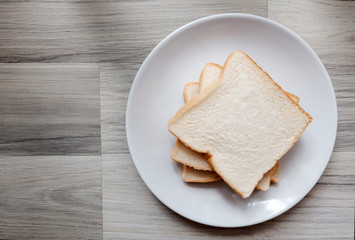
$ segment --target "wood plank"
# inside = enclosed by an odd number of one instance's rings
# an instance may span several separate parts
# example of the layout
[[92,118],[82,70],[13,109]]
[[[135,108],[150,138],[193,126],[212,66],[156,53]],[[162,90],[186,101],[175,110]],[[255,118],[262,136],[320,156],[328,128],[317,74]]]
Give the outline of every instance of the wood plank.
[[355,172],[354,168],[355,164],[354,160],[355,158],[355,152],[333,152],[333,153],[329,161],[328,165],[318,183],[318,184],[329,185],[352,185],[355,191]]
[[149,0],[145,1],[87,2],[82,1],[74,2],[59,1],[35,2],[0,2],[0,62],[100,62],[141,63],[156,44],[177,28],[195,19],[214,14],[228,12],[243,12],[266,16],[266,0],[240,1],[225,0],[216,2],[211,0],[197,0],[192,3],[188,0],[178,1],[161,1]]
[[0,64],[0,133],[0,155],[100,155],[100,105],[99,68],[97,64]]
[[353,239],[354,233],[354,206],[355,196],[353,162],[355,153],[334,153],[324,175],[314,189],[299,203],[293,208],[284,214],[270,221],[257,225],[244,228],[228,229],[210,227],[192,222],[176,214],[161,203],[152,195],[139,176],[128,153],[103,155],[103,219],[104,239],[222,239],[234,239],[239,237],[245,239]]
[[[354,235],[354,140],[355,127],[354,94],[355,90],[354,25],[354,1],[281,1],[269,0],[237,1],[225,0],[216,2],[211,0],[184,1],[127,1],[113,0],[100,2],[76,0],[63,1],[35,0],[7,0],[0,3],[0,62],[100,62],[103,166],[102,173],[104,233],[104,239],[336,239],[353,239]],[[334,153],[325,172],[317,185],[306,198],[285,214],[265,223],[240,229],[223,229],[204,226],[185,219],[167,208],[154,197],[141,180],[130,157],[125,136],[125,110],[129,90],[139,66],[155,45],[171,32],[185,23],[204,16],[226,12],[246,12],[266,17],[267,2],[269,2],[269,16],[300,34],[315,50],[325,64],[335,87],[339,109],[339,132]],[[102,239],[100,180],[100,145],[98,68],[96,64],[57,64],[23,64],[13,65],[12,73],[7,73],[10,65],[1,65],[0,78],[0,133],[0,155],[96,155],[87,157],[58,156],[42,157],[0,157],[0,239]]]
[[355,151],[354,137],[355,133],[355,86],[354,82],[355,76],[355,1],[328,1],[312,0],[313,1],[304,0],[298,1],[268,0],[268,17],[284,25],[299,34],[317,53],[327,69],[334,86],[336,94],[338,107],[338,119],[339,121],[337,139],[334,151],[340,151],[351,152]]
[[8,157],[0,156],[0,239],[102,239],[101,176],[101,156],[32,156]]
[[[344,65],[330,65],[326,66],[328,72],[333,83],[335,91],[338,109],[338,122],[337,137],[335,145],[334,151],[355,151],[354,137],[355,135],[355,65],[347,65],[345,62]],[[355,57],[355,50],[353,56]],[[354,43],[355,46],[355,40]]]
[[276,21],[284,25],[299,34],[314,50],[319,56],[322,61],[326,66],[333,65],[355,65],[355,61],[354,57],[355,51],[354,39],[355,29],[355,19],[354,15],[355,5],[355,1],[346,1],[332,0],[328,1],[314,0],[303,0],[299,1],[285,0],[268,0],[268,18]]
[[101,94],[101,123],[102,153],[108,154],[117,153],[128,153],[127,143],[126,142],[125,119],[126,105],[132,82],[139,68],[139,64],[124,64],[101,63],[100,68]]

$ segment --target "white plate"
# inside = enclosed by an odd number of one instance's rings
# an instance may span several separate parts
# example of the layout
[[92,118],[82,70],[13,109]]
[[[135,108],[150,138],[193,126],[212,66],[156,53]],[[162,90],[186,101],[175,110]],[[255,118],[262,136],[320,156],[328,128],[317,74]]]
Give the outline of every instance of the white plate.
[[[157,45],[143,63],[135,78],[129,97],[126,114],[126,128],[129,147],[135,165],[144,182],[158,199],[175,212],[191,220],[208,225],[224,227],[237,227],[251,225],[268,220],[281,214],[299,202],[314,186],[322,174],[329,160],[335,142],[337,123],[337,109],[334,90],[326,70],[315,53],[299,36],[276,22],[260,17],[244,14],[222,14],[196,20],[178,29]],[[263,68],[283,89],[300,97],[300,105],[313,117],[313,121],[295,145],[280,161],[280,172],[281,181],[277,184],[272,184],[267,192],[255,191],[249,199],[243,199],[222,182],[203,184],[188,184],[183,182],[181,176],[181,166],[171,160],[170,154],[176,139],[167,131],[168,120],[184,105],[182,94],[185,83],[197,80],[205,64],[211,62],[223,65],[228,55],[238,49],[243,50]]]

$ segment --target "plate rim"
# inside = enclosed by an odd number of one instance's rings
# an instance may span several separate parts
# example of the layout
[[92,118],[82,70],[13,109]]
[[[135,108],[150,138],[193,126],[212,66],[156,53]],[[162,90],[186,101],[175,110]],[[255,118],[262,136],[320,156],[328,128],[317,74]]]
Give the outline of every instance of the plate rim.
[[[323,174],[329,162],[335,146],[338,123],[338,111],[336,97],[333,84],[325,67],[319,57],[315,52],[310,45],[297,34],[288,28],[277,22],[268,18],[246,13],[223,13],[221,14],[216,14],[203,17],[186,23],[169,34],[158,43],[150,52],[141,65],[132,83],[128,97],[126,108],[125,126],[127,143],[131,157],[135,167],[138,172],[140,177],[146,186],[161,203],[179,215],[191,221],[213,227],[230,228],[236,228],[250,226],[262,223],[281,215],[291,209],[308,195],[310,191],[314,188]],[[212,224],[189,217],[177,210],[172,206],[163,201],[156,193],[146,182],[137,166],[132,153],[133,145],[130,135],[130,111],[133,95],[137,86],[138,79],[140,78],[148,62],[156,55],[160,48],[164,47],[171,38],[183,31],[207,21],[213,21],[225,18],[247,18],[269,23],[287,32],[302,43],[312,55],[325,74],[327,81],[326,81],[331,90],[331,97],[334,101],[335,119],[334,124],[335,122],[334,130],[332,133],[332,142],[327,154],[329,156],[323,167],[322,172],[316,180],[310,184],[311,187],[307,190],[305,194],[302,194],[294,201],[281,210],[272,214],[269,216],[258,221],[251,223],[235,225],[236,224],[226,225]]]

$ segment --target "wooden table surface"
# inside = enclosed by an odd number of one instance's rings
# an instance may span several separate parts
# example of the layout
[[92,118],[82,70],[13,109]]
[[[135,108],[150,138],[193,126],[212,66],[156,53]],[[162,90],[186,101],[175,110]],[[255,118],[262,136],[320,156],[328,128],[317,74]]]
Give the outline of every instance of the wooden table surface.
[[[69,1],[8,0],[0,2],[0,219],[0,239],[238,239],[354,239],[355,173],[355,1],[287,0],[233,0],[213,1],[209,0],[155,1],[151,0],[139,1]],[[125,136],[125,110],[129,91],[134,77],[143,61],[156,44],[175,29],[193,20],[206,16],[225,12],[239,12],[255,14],[275,20],[294,31],[307,41],[319,56],[329,73],[336,92],[339,119],[336,143],[330,162],[319,182],[303,200],[285,214],[264,223],[249,227],[228,229],[210,227],[189,221],[170,210],[157,200],[141,180],[132,162]]]

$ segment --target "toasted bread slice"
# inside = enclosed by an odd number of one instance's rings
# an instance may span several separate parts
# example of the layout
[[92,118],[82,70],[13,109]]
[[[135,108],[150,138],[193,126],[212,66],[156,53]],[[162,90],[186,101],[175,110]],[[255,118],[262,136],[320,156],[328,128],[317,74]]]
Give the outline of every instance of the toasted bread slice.
[[261,179],[293,145],[312,120],[311,116],[307,113],[296,103],[247,55],[240,50],[231,54],[226,61],[218,81],[212,83],[196,97],[185,104],[169,122],[169,131],[185,144],[197,152],[206,153],[211,156],[208,160],[212,167],[227,184],[244,198],[249,197]]

